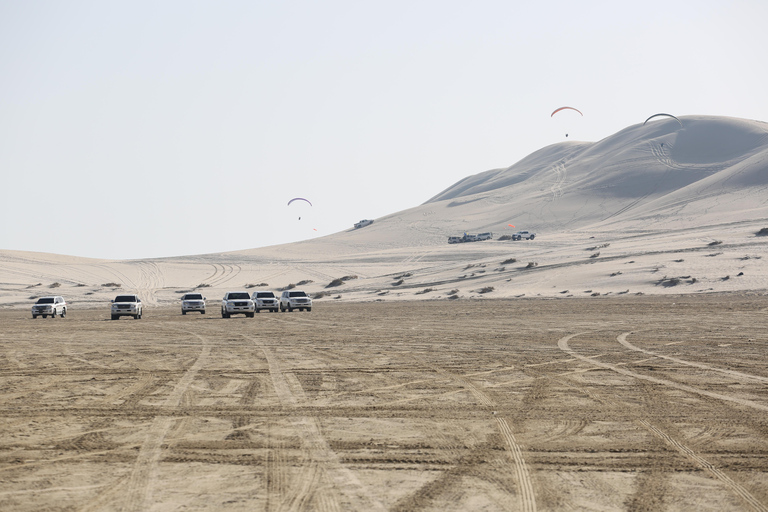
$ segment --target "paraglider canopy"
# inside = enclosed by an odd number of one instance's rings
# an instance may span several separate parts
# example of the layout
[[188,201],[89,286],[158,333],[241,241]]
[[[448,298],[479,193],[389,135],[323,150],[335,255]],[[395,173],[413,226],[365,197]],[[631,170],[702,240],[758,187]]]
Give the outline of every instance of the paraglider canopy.
[[643,124],[644,125],[650,120],[656,117],[662,116],[669,117],[674,119],[679,123],[682,128],[684,126],[683,125],[681,121],[676,117],[670,114],[664,113],[658,113],[651,116],[648,119],[647,118]]
[[299,200],[307,202],[311,207],[312,205],[312,203],[307,199],[298,197],[290,200],[287,205],[289,205],[295,201],[297,201]]
[[563,110],[567,110],[567,109],[576,111],[577,112],[581,115],[583,116],[583,113],[577,109],[572,107],[566,106],[562,107],[561,107],[553,111],[550,117],[552,117],[557,113]]

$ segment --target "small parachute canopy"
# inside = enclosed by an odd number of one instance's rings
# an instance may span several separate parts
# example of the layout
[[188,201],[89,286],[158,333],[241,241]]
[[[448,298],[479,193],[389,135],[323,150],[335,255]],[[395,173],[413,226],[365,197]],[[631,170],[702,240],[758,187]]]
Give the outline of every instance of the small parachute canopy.
[[579,113],[579,114],[583,116],[583,113],[577,109],[572,107],[567,106],[563,106],[553,111],[550,117],[552,117],[557,113],[563,110],[573,110]]
[[650,120],[656,117],[662,116],[667,117],[673,118],[674,119],[679,123],[681,127],[683,126],[682,122],[676,117],[670,114],[664,113],[658,113],[651,116],[648,119],[647,118],[643,124],[644,125]]
[[297,201],[303,201],[307,202],[311,207],[312,205],[312,203],[307,199],[298,197],[290,200],[287,205],[289,205],[294,202]]

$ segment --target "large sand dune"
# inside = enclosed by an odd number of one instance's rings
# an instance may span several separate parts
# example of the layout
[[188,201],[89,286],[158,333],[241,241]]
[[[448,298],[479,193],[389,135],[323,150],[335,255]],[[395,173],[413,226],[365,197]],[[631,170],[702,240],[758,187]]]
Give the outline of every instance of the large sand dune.
[[[543,148],[510,167],[471,175],[419,206],[380,218],[371,226],[298,243],[233,252],[147,260],[109,261],[0,250],[0,306],[25,307],[33,296],[61,293],[80,306],[101,305],[118,289],[140,292],[149,305],[174,303],[184,290],[201,289],[211,298],[218,298],[227,290],[262,284],[273,289],[298,283],[310,293],[319,293],[334,279],[354,275],[323,300],[370,300],[537,296],[582,296],[642,293],[685,293],[768,289],[768,272],[763,261],[767,239],[755,235],[768,224],[768,123],[712,116],[683,116],[680,124],[668,118],[631,126],[598,142],[564,142]],[[491,230],[497,240],[448,246],[447,236]],[[497,239],[520,228],[538,232],[535,241],[510,242]]]

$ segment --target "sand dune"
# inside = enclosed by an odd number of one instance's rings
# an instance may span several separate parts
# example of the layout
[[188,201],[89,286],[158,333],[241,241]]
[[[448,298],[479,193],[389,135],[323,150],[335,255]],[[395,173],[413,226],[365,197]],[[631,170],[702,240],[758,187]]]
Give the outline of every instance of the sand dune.
[[[102,307],[119,289],[139,292],[150,306],[175,303],[182,292],[196,288],[216,300],[227,290],[262,284],[273,289],[299,283],[308,293],[329,292],[322,300],[385,300],[543,296],[550,297],[631,294],[697,293],[742,290],[768,290],[766,240],[755,233],[768,225],[768,123],[712,116],[683,116],[683,128],[671,118],[628,127],[598,142],[564,142],[545,147],[507,168],[487,171],[465,178],[419,206],[377,219],[373,225],[298,243],[233,252],[147,260],[112,261],[5,250],[0,252],[0,307],[26,307],[34,296],[57,293],[82,306]],[[447,236],[491,230],[496,240],[448,246]],[[530,229],[539,235],[534,241],[509,242],[497,239],[517,229]],[[356,276],[337,288],[325,288],[334,278]]]

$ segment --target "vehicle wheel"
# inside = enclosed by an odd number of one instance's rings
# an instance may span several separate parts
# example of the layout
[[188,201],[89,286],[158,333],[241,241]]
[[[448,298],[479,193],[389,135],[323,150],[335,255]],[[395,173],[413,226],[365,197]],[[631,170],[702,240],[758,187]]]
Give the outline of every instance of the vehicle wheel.
[[222,310],[221,314],[223,319],[224,317],[225,319],[230,317],[230,315],[226,313],[226,312]]
[[288,312],[293,312],[293,308],[289,306],[288,305],[288,309],[287,307]]
[[280,312],[285,312],[285,310],[283,306],[282,307],[282,303],[279,308]]
[[204,309],[202,312],[201,310],[201,314],[205,315],[204,314],[206,313]]
[[311,312],[312,308],[310,307],[306,309],[307,312]]
[[64,318],[66,315],[66,307],[64,310],[63,308],[60,316],[62,317],[60,318]]
[[119,318],[119,316],[117,315],[111,315],[111,320],[118,320]]
[[35,319],[36,319],[38,315],[32,315],[32,318]]
[[531,235],[529,239],[529,240],[533,240],[535,237],[535,235]]
[[260,311],[261,310],[257,309],[256,308],[255,313],[259,313]]
[[46,316],[48,315],[44,314],[42,316],[44,319],[48,317]]
[[246,313],[246,317],[250,318],[254,318],[255,314],[256,313],[252,312],[250,313]]

